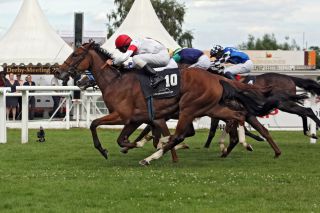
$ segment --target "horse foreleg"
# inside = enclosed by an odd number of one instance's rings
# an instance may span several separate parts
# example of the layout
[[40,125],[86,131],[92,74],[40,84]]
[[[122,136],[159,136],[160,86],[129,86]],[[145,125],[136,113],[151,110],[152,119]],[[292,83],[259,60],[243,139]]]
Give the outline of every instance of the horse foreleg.
[[227,152],[227,149],[225,147],[225,140],[227,133],[226,129],[225,128],[221,134],[218,144],[219,144],[220,150],[222,153],[222,155]]
[[267,129],[258,121],[256,117],[252,116],[248,116],[246,121],[256,129],[268,142],[273,149],[275,153],[275,158],[279,157],[281,154],[281,152],[279,148],[275,142],[273,140]]
[[150,156],[139,162],[142,165],[149,165],[152,160],[154,160],[158,159],[163,156],[166,152],[173,149],[173,148],[184,140],[186,131],[187,131],[188,126],[193,120],[194,119],[193,116],[189,116],[193,114],[194,113],[180,112],[179,117],[179,118],[175,133],[173,136],[170,136],[169,141],[165,146],[154,153]]
[[[143,147],[143,145],[146,144],[144,143],[148,141],[152,139],[148,134],[151,130],[152,129],[150,125],[147,125],[135,140],[134,143],[137,143],[137,147]],[[143,142],[141,143],[138,145],[139,142]],[[149,140],[145,140],[148,139],[149,139]]]
[[303,132],[305,136],[309,136],[309,130],[308,126],[307,117],[305,116],[301,116],[303,125]]
[[244,126],[245,134],[245,135],[254,139],[257,141],[265,141],[265,139],[260,136],[256,135],[252,133]]
[[123,124],[123,123],[118,113],[114,112],[110,114],[97,119],[93,120],[90,126],[90,128],[92,135],[94,146],[105,158],[106,160],[108,157],[108,153],[107,149],[104,149],[101,144],[97,134],[96,128],[101,125],[118,125]]
[[[159,141],[158,142],[158,146],[159,148],[159,144],[162,148],[163,144],[165,144],[167,140],[165,139],[166,137],[170,136],[170,132],[166,124],[166,121],[164,120],[157,120],[155,123],[155,125],[156,127],[161,129],[162,133],[162,134],[165,138],[161,140]],[[173,148],[172,150],[171,148],[171,153],[173,163],[174,162],[178,162],[178,157],[176,151],[177,150]]]
[[226,152],[225,150],[221,156],[222,157],[226,157],[232,152],[233,148],[237,145],[239,141],[238,136],[237,128],[238,127],[235,126],[231,127],[229,133],[230,137],[229,144],[226,150]]
[[131,134],[140,126],[140,123],[128,123],[130,124],[126,124],[122,130],[117,140],[119,146],[122,147],[126,147],[130,149],[132,148],[136,148],[136,144],[134,143],[130,143],[128,139]]
[[242,145],[245,149],[249,151],[253,151],[253,149],[251,145],[246,142],[245,131],[245,127],[241,125],[239,125],[239,127],[237,129],[238,133],[239,143],[242,144]]
[[213,138],[214,138],[219,122],[219,119],[211,118],[211,121],[210,128],[207,140],[204,146],[204,148],[209,148]]

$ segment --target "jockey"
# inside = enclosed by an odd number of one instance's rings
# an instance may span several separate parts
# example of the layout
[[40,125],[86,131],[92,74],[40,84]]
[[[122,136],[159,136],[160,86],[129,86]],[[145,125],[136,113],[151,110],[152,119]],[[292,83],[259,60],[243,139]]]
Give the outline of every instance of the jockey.
[[119,35],[115,41],[116,48],[123,53],[120,57],[115,58],[113,61],[110,58],[107,62],[107,64],[112,65],[119,65],[129,59],[129,57],[132,57],[133,63],[133,67],[139,68],[143,70],[148,74],[152,76],[151,85],[153,87],[157,87],[158,84],[165,79],[157,74],[157,72],[152,68],[159,67],[164,67],[169,63],[170,57],[166,47],[159,42],[150,38],[143,38],[131,39],[128,35]]
[[249,56],[245,53],[235,48],[229,47],[224,48],[220,45],[216,45],[212,50],[211,48],[210,55],[211,57],[215,57],[216,59],[211,66],[214,67],[218,67],[222,65],[220,64],[226,63],[230,63],[235,65],[228,67],[227,66],[224,70],[224,76],[230,79],[235,79],[235,75],[237,74],[250,73],[253,67],[253,63],[249,58]]
[[211,62],[210,64],[210,59],[205,55],[203,51],[197,49],[191,48],[179,48],[174,51],[172,57],[176,62],[176,63],[185,64],[189,64],[191,68],[192,67],[198,67],[206,70],[210,68]]

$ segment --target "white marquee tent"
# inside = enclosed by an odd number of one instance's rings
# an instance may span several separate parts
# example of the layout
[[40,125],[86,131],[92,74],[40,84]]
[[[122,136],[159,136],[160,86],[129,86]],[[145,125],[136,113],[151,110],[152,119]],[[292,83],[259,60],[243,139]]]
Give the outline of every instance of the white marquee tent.
[[127,34],[131,37],[149,37],[154,39],[162,43],[168,48],[175,49],[179,47],[179,46],[176,42],[169,34],[161,23],[158,17],[155,12],[150,0],[135,0],[128,14],[122,24],[110,38],[106,40],[106,42],[102,47],[112,52],[115,50],[115,40],[119,34]]
[[0,55],[0,65],[4,63],[11,64],[13,63],[18,64],[27,64],[31,63],[35,65],[39,63],[44,64],[48,63],[52,64],[57,63],[62,63],[72,51],[72,48],[67,45],[59,36],[50,25],[40,7],[37,0],[24,0],[19,12],[14,22],[5,35],[1,38],[0,43],[1,48]]

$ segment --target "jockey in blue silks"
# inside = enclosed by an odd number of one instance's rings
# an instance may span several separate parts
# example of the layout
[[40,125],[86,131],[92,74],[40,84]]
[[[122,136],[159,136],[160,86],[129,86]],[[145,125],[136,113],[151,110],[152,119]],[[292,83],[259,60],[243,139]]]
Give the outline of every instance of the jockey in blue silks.
[[203,51],[193,48],[181,48],[177,49],[173,52],[172,59],[177,63],[190,65],[190,67],[198,67],[206,70],[210,68],[211,62],[210,64],[210,59],[205,55]]
[[221,45],[216,45],[212,50],[211,48],[210,55],[211,57],[215,57],[216,59],[211,66],[214,67],[220,67],[222,63],[223,64],[226,63],[230,63],[234,65],[232,66],[226,67],[224,70],[224,76],[230,79],[235,79],[235,75],[239,74],[250,73],[253,68],[253,62],[252,62],[247,54],[235,48],[229,47],[225,47],[224,49]]

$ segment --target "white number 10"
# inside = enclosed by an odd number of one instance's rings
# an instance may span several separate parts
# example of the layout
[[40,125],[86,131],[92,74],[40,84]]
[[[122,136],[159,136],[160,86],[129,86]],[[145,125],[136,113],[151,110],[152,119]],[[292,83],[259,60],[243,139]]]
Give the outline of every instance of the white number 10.
[[172,74],[170,75],[166,75],[165,77],[166,83],[166,87],[175,86],[178,84],[178,79],[177,74]]

